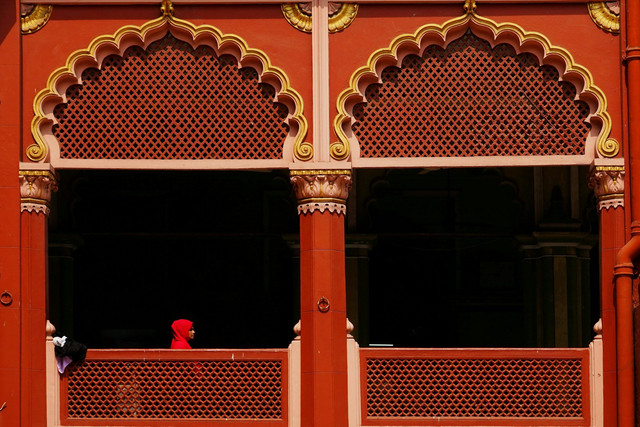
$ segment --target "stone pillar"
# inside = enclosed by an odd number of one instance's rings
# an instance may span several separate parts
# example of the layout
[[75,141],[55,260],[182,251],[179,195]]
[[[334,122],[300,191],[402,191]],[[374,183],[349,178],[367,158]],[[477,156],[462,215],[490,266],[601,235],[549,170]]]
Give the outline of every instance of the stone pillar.
[[351,175],[349,170],[306,170],[302,171],[291,171],[291,179],[298,201],[298,210],[300,217],[300,278],[301,344],[301,426],[306,427],[313,426],[348,427],[347,341],[345,332],[346,314],[345,258],[345,205],[351,182]]
[[547,231],[545,232],[534,232],[531,236],[519,238],[524,256],[521,267],[527,315],[528,345],[538,347],[577,347],[584,346],[592,339],[591,328],[592,323],[589,309],[591,305],[590,253],[595,243],[593,236],[587,233],[564,231]]
[[21,356],[20,382],[21,404],[23,425],[36,426],[46,426],[46,341],[47,256],[47,223],[51,193],[57,189],[55,175],[49,170],[20,170],[21,218],[20,222],[21,246],[20,260],[21,270],[21,294],[14,304],[20,305],[21,340],[20,352]]
[[600,253],[600,300],[603,358],[603,363],[604,425],[617,425],[617,415],[616,396],[617,392],[616,371],[616,323],[614,277],[613,277],[616,255],[625,243],[624,178],[625,173],[623,166],[597,166],[592,169],[588,185],[593,189],[598,202],[600,229],[599,237]]

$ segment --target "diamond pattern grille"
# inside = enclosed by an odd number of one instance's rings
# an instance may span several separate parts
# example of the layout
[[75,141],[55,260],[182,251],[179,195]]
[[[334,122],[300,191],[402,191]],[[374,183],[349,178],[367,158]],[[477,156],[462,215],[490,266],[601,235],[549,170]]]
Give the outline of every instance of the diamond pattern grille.
[[234,361],[121,361],[87,360],[81,365],[71,368],[67,381],[68,419],[75,419],[246,419],[278,420],[283,418],[282,399],[282,362],[278,360]]
[[217,56],[216,52],[207,45],[194,48],[168,34],[162,39],[153,43],[145,50],[140,47],[130,47],[122,56],[112,55],[105,59],[101,69],[89,68],[82,73],[82,84],[69,87],[66,93],[67,102],[58,105],[53,112],[58,122],[53,127],[53,133],[59,142],[61,158],[71,159],[282,159],[282,148],[289,129],[284,121],[289,113],[285,105],[274,102],[275,89],[267,84],[259,83],[257,71],[251,68],[239,68],[235,57],[228,55]]
[[582,368],[580,359],[386,359],[368,359],[366,363],[366,413],[368,417],[513,417],[559,418],[582,417]]
[[586,138],[591,126],[584,122],[590,111],[586,103],[575,100],[576,90],[572,84],[559,81],[558,70],[549,66],[540,66],[536,57],[530,53],[517,54],[511,46],[504,44],[491,48],[489,43],[477,37],[470,30],[459,39],[454,41],[445,49],[434,45],[428,46],[422,57],[415,55],[405,57],[400,67],[387,67],[381,74],[382,83],[369,85],[365,94],[366,102],[355,105],[352,112],[355,122],[351,127],[360,144],[360,156],[365,158],[388,157],[459,157],[482,156],[570,155],[584,154]]

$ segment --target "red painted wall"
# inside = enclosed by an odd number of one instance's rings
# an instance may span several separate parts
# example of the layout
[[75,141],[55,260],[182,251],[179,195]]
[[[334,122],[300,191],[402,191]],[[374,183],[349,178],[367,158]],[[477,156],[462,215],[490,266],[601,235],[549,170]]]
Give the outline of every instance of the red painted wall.
[[0,1],[0,74],[2,78],[0,85],[0,246],[0,292],[10,293],[13,300],[9,305],[0,305],[0,341],[2,345],[0,352],[0,406],[4,405],[5,409],[0,414],[0,426],[19,426],[21,414],[20,407],[20,380],[21,320],[20,303],[21,299],[20,278],[20,198],[18,186],[18,168],[20,141],[20,126],[21,112],[20,108],[21,58],[19,23],[19,0]]

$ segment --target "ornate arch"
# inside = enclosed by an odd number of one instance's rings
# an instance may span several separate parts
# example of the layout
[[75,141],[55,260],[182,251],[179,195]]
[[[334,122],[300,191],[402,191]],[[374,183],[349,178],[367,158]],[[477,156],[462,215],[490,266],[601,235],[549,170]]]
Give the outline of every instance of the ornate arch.
[[[601,90],[593,84],[592,76],[587,69],[575,63],[570,53],[564,49],[552,45],[544,35],[526,31],[514,23],[499,23],[477,15],[471,7],[466,14],[440,25],[431,24],[421,27],[413,34],[407,34],[397,37],[388,48],[375,51],[370,57],[367,64],[354,72],[350,80],[350,86],[339,95],[337,102],[338,113],[334,120],[334,128],[339,140],[331,145],[331,157],[336,160],[351,160],[355,167],[412,166],[416,167],[471,166],[479,165],[488,166],[564,164],[589,164],[596,158],[615,157],[619,151],[619,144],[614,140],[608,138],[611,127],[611,120],[607,110],[606,98]],[[567,82],[574,86],[576,92],[574,100],[586,104],[588,108],[584,121],[590,128],[584,144],[584,153],[571,155],[480,155],[428,157],[409,157],[380,156],[376,158],[361,158],[359,142],[352,126],[356,121],[353,108],[367,103],[367,88],[374,84],[380,86],[383,82],[383,71],[390,68],[401,68],[404,60],[411,55],[422,56],[427,48],[434,46],[443,50],[468,32],[488,43],[492,49],[499,45],[508,45],[518,54],[532,54],[540,67],[551,67],[556,70],[559,83]]]
[[[189,168],[204,169],[235,168],[260,168],[287,167],[292,161],[307,161],[313,157],[313,146],[304,140],[307,132],[307,122],[303,114],[303,101],[299,94],[291,87],[287,76],[281,69],[272,66],[266,54],[256,49],[249,48],[243,39],[233,34],[224,34],[210,25],[196,26],[187,21],[177,19],[168,11],[164,15],[139,27],[125,26],[112,35],[106,35],[96,38],[87,49],[79,50],[70,55],[65,65],[52,73],[48,80],[46,88],[39,92],[34,100],[34,117],[30,126],[36,143],[26,148],[26,157],[33,162],[50,162],[54,167],[73,168],[102,168],[107,167],[130,168],[183,168],[185,160],[189,162]],[[204,47],[214,50],[217,57],[229,56],[235,59],[239,70],[254,69],[259,83],[271,86],[275,93],[268,93],[272,101],[286,107],[283,122],[287,129],[282,149],[282,159],[249,159],[233,160],[209,159],[182,159],[178,162],[170,159],[155,160],[151,159],[63,159],[60,155],[60,145],[52,130],[57,121],[54,111],[56,107],[68,102],[68,89],[83,84],[83,73],[90,69],[101,69],[110,56],[123,57],[128,48],[137,47],[145,50],[169,35],[183,43],[187,43],[193,49]]]

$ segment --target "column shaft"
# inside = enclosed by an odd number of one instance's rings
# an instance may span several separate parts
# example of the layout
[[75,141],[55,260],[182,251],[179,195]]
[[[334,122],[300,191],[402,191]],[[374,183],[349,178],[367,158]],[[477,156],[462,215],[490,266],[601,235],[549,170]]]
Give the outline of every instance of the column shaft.
[[[304,214],[300,216],[301,296],[301,342],[302,426],[347,426],[348,419],[347,404],[347,369],[346,311],[344,233],[344,216],[336,213],[316,211],[312,213]],[[326,312],[321,311],[328,303],[328,308]]]
[[348,427],[347,337],[345,269],[345,233],[344,228],[345,204],[351,181],[349,171],[328,171],[291,171],[291,178],[299,202],[300,226],[301,364],[301,426]]
[[19,174],[20,180],[21,209],[20,224],[20,244],[21,290],[19,303],[20,307],[20,396],[21,426],[46,426],[47,420],[46,370],[47,272],[47,228],[49,208],[48,204],[51,198],[51,193],[57,189],[55,178],[50,170],[21,170]]

